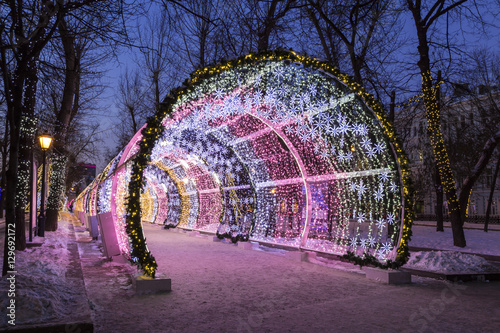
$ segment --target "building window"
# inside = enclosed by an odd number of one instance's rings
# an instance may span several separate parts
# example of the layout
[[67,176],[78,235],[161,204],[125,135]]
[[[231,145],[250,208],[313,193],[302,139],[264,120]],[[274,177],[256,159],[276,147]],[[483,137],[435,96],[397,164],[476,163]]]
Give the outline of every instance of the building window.
[[415,213],[418,214],[423,214],[424,212],[424,201],[417,201],[415,207]]

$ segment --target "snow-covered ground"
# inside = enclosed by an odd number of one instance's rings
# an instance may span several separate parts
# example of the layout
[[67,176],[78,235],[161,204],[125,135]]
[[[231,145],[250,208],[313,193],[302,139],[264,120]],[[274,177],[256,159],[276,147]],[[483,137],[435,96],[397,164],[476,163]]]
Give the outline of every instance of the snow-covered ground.
[[405,267],[419,270],[443,273],[473,273],[498,271],[497,267],[491,264],[485,259],[479,256],[475,255],[452,251],[419,251],[417,252],[412,252],[410,259],[404,266]]
[[[15,305],[16,325],[35,323],[44,323],[58,321],[71,317],[76,318],[75,313],[88,312],[87,304],[74,301],[81,297],[82,287],[75,284],[67,270],[71,265],[71,259],[68,249],[68,242],[70,235],[73,231],[69,229],[67,223],[60,223],[57,232],[46,232],[46,236],[42,246],[29,248],[24,251],[16,251],[15,264],[16,273],[15,278]],[[11,297],[8,297],[9,283],[8,279],[2,278],[0,282],[0,308],[6,309]],[[3,314],[0,319],[0,328],[7,326],[7,317]],[[42,241],[35,237],[34,241]]]
[[463,248],[454,246],[452,236],[451,228],[444,228],[444,232],[436,232],[434,226],[413,225],[413,236],[410,242],[410,247],[433,249],[437,251],[417,251],[411,252],[411,256],[408,262],[404,267],[420,270],[443,273],[473,273],[498,271],[498,267],[492,265],[485,259],[474,254],[479,254],[495,256],[500,256],[500,231],[496,230],[485,232],[481,229],[464,229],[467,246]]
[[411,285],[391,286],[365,279],[363,275],[346,272],[348,267],[354,271],[360,269],[347,263],[317,258],[318,263],[312,264],[289,259],[283,250],[266,248],[254,243],[253,250],[245,250],[230,243],[212,241],[212,237],[196,237],[151,225],[144,225],[149,247],[159,264],[158,271],[172,279],[172,292],[166,294],[134,296],[132,290],[124,290],[115,283],[106,282],[111,278],[99,276],[97,267],[91,262],[85,262],[94,273],[88,275],[89,296],[94,306],[96,332],[212,332],[401,332],[455,332],[464,331],[496,332],[500,324],[500,313],[497,308],[500,291],[497,282],[483,283],[453,284],[434,279],[416,277]]
[[464,248],[453,246],[453,242],[451,228],[444,228],[444,232],[436,232],[434,227],[418,225],[414,225],[412,228],[413,235],[410,242],[410,246],[441,250],[446,250],[463,252],[479,254],[483,254],[500,256],[500,231],[494,230],[486,232],[480,229],[465,229],[464,232],[467,244],[468,245]]
[[[337,290],[330,296],[334,299],[341,294],[351,299],[361,289],[367,294],[391,292],[386,286],[376,285],[361,278],[362,271],[356,266],[319,257],[313,261],[316,265],[307,266],[284,258],[285,251],[254,244],[254,251],[244,251],[231,244],[213,243],[210,237],[202,239],[172,232],[153,225],[146,225],[146,235],[151,249],[159,264],[159,273],[172,277],[174,290],[163,304],[161,295],[134,297],[130,277],[130,264],[105,261],[99,243],[78,244],[97,332],[131,332],[143,327],[149,332],[162,331],[154,325],[178,316],[182,319],[183,313],[204,312],[195,322],[170,323],[172,329],[177,328],[187,330],[191,328],[216,330],[222,327],[216,322],[210,323],[210,318],[218,318],[225,323],[235,322],[235,329],[241,327],[257,331],[261,328],[279,327],[268,321],[267,313],[258,307],[265,294],[278,295],[271,302],[280,309],[273,309],[292,322],[298,317],[287,310],[294,307],[293,302],[304,302],[313,307],[308,300],[310,296],[324,304],[329,304],[324,294],[331,291],[325,285]],[[68,276],[68,269],[72,264],[68,248],[70,236],[73,232],[67,222],[61,222],[58,232],[47,232],[43,246],[16,253],[17,278],[16,294],[16,324],[23,324],[60,321],[88,310],[74,304],[75,299],[82,296],[82,292]],[[414,252],[407,266],[412,268],[446,273],[453,272],[476,272],[492,270],[486,261],[479,257],[455,252],[460,251],[500,256],[500,231],[466,230],[467,248],[457,248],[452,245],[451,231],[448,227],[444,233],[437,233],[434,228],[415,225],[410,246],[452,251],[436,251]],[[417,278],[418,291],[406,290],[407,297],[414,297],[412,293],[423,294],[422,304],[433,300],[433,290],[440,290],[438,283],[422,278]],[[4,310],[8,303],[6,278],[0,281],[0,305]],[[124,319],[121,314],[134,318],[138,313],[152,321],[135,327],[132,319]],[[344,323],[344,328],[379,329],[383,324],[354,326]],[[254,318],[246,317],[241,313],[249,313],[260,316],[259,326],[254,325]],[[1,316],[0,331],[6,324],[6,316]],[[362,303],[370,299],[363,296],[355,298]],[[231,318],[230,311],[238,311],[239,317]],[[228,317],[219,318],[221,310],[227,312]],[[151,313],[144,313],[149,305],[155,310]],[[484,291],[483,297],[490,297],[491,292]],[[305,330],[306,319],[299,322]],[[362,312],[370,310],[362,306],[358,310]],[[210,304],[214,309],[206,308],[205,304]],[[345,283],[345,287],[335,285]],[[448,327],[455,327],[452,322]],[[330,267],[329,272],[323,270]]]

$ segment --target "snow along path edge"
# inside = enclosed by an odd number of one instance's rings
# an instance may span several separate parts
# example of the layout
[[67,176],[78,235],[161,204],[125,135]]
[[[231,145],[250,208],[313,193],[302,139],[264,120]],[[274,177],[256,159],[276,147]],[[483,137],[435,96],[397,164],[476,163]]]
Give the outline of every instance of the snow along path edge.
[[[51,332],[80,332],[82,333],[93,332],[94,326],[91,318],[91,314],[87,294],[84,283],[81,263],[73,227],[72,223],[64,220],[59,220],[59,229],[55,232],[46,233],[46,243],[44,248],[30,249],[30,253],[23,255],[27,258],[36,256],[35,263],[39,261],[39,265],[47,265],[48,268],[60,265],[58,274],[53,282],[59,284],[58,288],[65,293],[54,299],[41,299],[39,304],[52,304],[59,307],[58,302],[64,302],[59,305],[65,304],[67,315],[44,313],[35,320],[32,319],[27,322],[20,322],[13,326],[1,327],[1,331],[12,332],[40,333]],[[38,284],[25,286],[36,291]],[[28,278],[32,272],[27,272]],[[28,259],[28,264],[33,260]],[[42,298],[46,296],[44,291]],[[43,284],[38,287],[44,288]],[[32,318],[29,314],[25,314]]]

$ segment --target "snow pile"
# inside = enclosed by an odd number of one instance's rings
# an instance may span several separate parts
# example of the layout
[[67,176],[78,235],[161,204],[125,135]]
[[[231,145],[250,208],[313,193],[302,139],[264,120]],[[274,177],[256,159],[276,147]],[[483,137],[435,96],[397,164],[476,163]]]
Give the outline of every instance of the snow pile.
[[[253,249],[259,251],[275,254],[281,255],[285,255],[288,251],[283,249],[275,248],[263,245],[257,245],[259,246],[254,246]],[[259,243],[252,242],[253,246],[254,245]]]
[[330,259],[318,256],[315,257],[317,258],[309,259],[308,259],[310,263],[318,264],[318,265],[327,267],[342,271],[360,274],[364,274],[363,273],[362,269],[358,266],[348,262],[345,262],[337,260]]
[[412,252],[410,259],[404,267],[421,270],[446,273],[476,273],[494,270],[496,268],[483,258],[475,255],[452,251],[421,251],[417,252]]
[[451,228],[444,228],[444,232],[436,232],[435,227],[424,226],[420,225],[412,225],[412,238],[409,244],[410,247],[419,247],[437,250],[443,250],[456,251],[479,254],[484,254],[500,256],[500,231],[492,230],[487,233],[480,229],[464,229],[465,238],[467,243],[467,246],[463,248],[457,247],[453,245],[453,237]]
[[[80,296],[73,286],[66,279],[66,271],[70,261],[67,246],[67,242],[69,230],[66,223],[60,223],[57,232],[47,232],[43,246],[30,248],[24,251],[16,251],[15,267],[17,272],[16,277],[16,325],[53,321],[69,315],[75,310],[75,298]],[[5,310],[10,299],[7,294],[9,281],[4,278],[0,280],[0,307]],[[7,316],[1,316],[0,327],[7,327]]]

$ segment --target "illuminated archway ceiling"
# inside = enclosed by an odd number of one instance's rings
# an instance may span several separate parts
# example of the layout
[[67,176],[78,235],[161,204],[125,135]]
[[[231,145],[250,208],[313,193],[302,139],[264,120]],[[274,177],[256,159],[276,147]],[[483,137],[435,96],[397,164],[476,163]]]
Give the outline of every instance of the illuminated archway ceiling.
[[279,52],[247,56],[195,72],[183,87],[173,90],[157,113],[136,138],[138,144],[131,162],[126,219],[131,259],[139,264],[146,274],[154,276],[157,264],[147,247],[141,225],[140,197],[150,174],[162,172],[170,192],[167,196],[167,219],[155,222],[190,229],[216,231],[220,237],[227,237],[235,241],[249,239],[339,254],[380,265],[396,266],[407,261],[412,214],[407,161],[381,106],[358,85],[329,65],[291,52]]
[[[172,117],[165,117],[162,121],[165,131],[152,150],[150,165],[161,165],[168,171],[172,192],[185,199],[186,210],[190,217],[169,222],[196,229],[197,221],[216,216],[217,230],[220,235],[241,239],[254,239],[336,253],[354,252],[374,254],[380,259],[395,259],[403,218],[403,203],[401,179],[396,154],[377,116],[358,95],[354,93],[341,81],[329,73],[295,62],[267,59],[258,62],[225,68],[222,72],[205,78],[196,84],[194,89],[181,95],[173,106]],[[171,200],[171,210],[181,212],[182,200]],[[217,207],[213,207],[216,201],[223,202]]]

